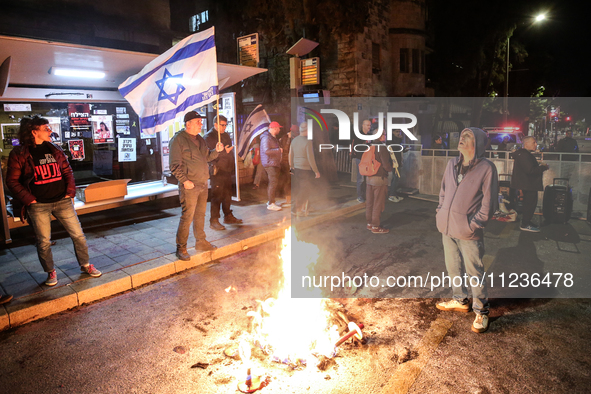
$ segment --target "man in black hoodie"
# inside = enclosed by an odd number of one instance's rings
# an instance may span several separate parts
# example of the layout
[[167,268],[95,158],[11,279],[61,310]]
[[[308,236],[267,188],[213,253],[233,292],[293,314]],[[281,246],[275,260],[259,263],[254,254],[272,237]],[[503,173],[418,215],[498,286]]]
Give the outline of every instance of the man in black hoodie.
[[523,208],[521,226],[522,231],[537,232],[541,231],[531,223],[537,204],[538,198],[538,191],[543,191],[542,175],[549,167],[545,164],[539,164],[534,156],[530,152],[536,150],[536,141],[534,137],[528,136],[523,139],[523,148],[519,149],[513,153],[514,163],[513,171],[511,179],[511,188],[523,191]]
[[209,163],[210,167],[210,177],[212,192],[210,208],[210,228],[217,230],[225,230],[225,227],[219,222],[220,214],[220,205],[224,214],[224,224],[240,224],[244,221],[235,217],[230,209],[232,200],[232,176],[235,171],[235,160],[233,150],[232,140],[225,130],[227,126],[227,118],[220,114],[219,121],[217,116],[213,119],[214,126],[205,134],[204,138],[209,149],[214,150],[219,140],[223,144],[224,148],[218,155],[218,157]]

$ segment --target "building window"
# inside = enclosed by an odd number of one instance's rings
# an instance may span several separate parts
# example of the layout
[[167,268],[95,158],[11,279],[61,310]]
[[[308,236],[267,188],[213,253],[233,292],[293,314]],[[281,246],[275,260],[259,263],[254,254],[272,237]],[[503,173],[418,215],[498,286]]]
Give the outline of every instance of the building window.
[[410,59],[409,54],[409,49],[407,48],[401,48],[400,51],[400,72],[402,73],[406,73],[410,72],[410,67],[409,63]]
[[412,49],[412,73],[416,73],[416,74],[420,73],[420,53],[419,49]]
[[196,32],[200,31],[200,25],[205,23],[209,21],[208,11],[207,10],[198,14],[191,16],[189,21],[190,25],[190,31],[192,32]]
[[426,71],[425,68],[426,70],[425,64],[426,66],[425,55],[425,51],[423,50],[421,50],[421,74],[424,75],[425,75]]
[[378,73],[381,69],[381,54],[380,45],[375,43],[372,43],[372,67],[373,73]]

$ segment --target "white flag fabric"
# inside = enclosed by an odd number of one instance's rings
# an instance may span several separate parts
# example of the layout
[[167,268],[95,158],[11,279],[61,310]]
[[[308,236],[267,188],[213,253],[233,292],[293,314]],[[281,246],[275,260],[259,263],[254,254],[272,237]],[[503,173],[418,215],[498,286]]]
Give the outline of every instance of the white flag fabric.
[[140,73],[132,76],[119,86],[119,90],[122,95],[131,105],[140,118],[140,127],[145,134],[153,134],[166,128],[173,123],[174,119],[188,111],[202,106],[216,100],[218,93],[217,61],[214,34],[214,27],[204,31],[188,36],[173,47],[152,61],[142,69]]
[[254,139],[269,128],[270,120],[266,112],[260,104],[250,113],[238,135],[238,154],[243,160],[248,152],[248,148]]

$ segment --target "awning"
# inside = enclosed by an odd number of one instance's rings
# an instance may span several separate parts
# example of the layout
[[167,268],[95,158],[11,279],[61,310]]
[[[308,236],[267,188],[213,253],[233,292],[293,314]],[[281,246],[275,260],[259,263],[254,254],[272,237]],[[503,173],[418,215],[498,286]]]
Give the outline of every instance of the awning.
[[[115,91],[120,84],[130,76],[137,73],[158,55],[145,53],[46,41],[4,36],[0,36],[0,65],[7,57],[11,57],[11,69],[9,77],[9,86],[18,87],[21,91],[16,97],[20,100],[25,98],[22,94],[22,88],[46,88],[56,93],[62,88],[67,90],[76,89],[96,89],[108,91]],[[267,69],[218,63],[218,75],[220,90],[227,88],[251,76],[267,71]],[[105,79],[80,79],[56,76],[49,73],[50,67],[61,67],[76,68],[102,71],[106,73]],[[0,99],[10,99],[10,87]],[[42,96],[35,95],[32,99],[37,99]]]

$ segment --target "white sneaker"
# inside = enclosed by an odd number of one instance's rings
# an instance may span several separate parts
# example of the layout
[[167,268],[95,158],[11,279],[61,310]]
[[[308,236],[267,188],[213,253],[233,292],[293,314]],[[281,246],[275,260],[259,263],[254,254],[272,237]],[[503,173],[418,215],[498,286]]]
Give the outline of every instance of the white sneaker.
[[488,316],[486,315],[476,314],[476,317],[473,323],[472,330],[473,331],[478,333],[482,333],[488,330]]
[[437,309],[443,310],[446,311],[469,312],[469,305],[467,304],[463,304],[457,301],[452,299],[452,300],[444,302],[441,302],[436,305]]
[[404,197],[398,196],[397,195],[398,201],[399,202],[401,201],[404,200]]
[[269,210],[276,211],[280,211],[282,208],[277,205],[273,203],[269,204],[267,206],[268,211]]
[[394,196],[391,196],[387,199],[391,202],[395,202],[394,203],[400,202],[399,201],[398,197]]

